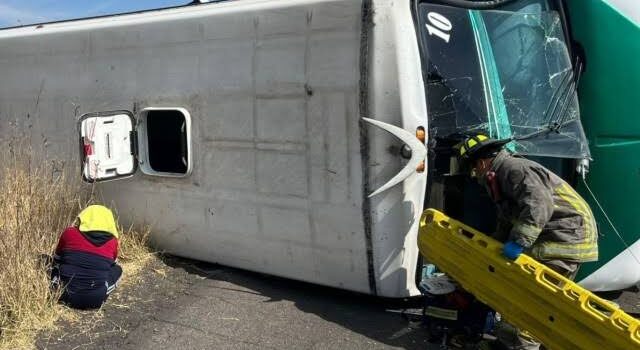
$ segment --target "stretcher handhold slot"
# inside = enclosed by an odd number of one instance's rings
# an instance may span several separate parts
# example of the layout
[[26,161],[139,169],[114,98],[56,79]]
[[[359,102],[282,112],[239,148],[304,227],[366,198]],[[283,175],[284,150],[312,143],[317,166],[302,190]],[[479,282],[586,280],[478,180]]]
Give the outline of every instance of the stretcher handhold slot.
[[612,306],[607,303],[602,303],[598,301],[593,299],[591,297],[586,299],[586,304],[587,308],[594,313],[600,318],[604,319],[608,319],[612,315],[615,310]]
[[561,276],[553,271],[549,270],[540,270],[537,275],[537,280],[550,289],[551,291],[556,292],[560,290],[565,283],[561,280]]
[[565,296],[569,299],[573,301],[579,301],[580,296],[579,292],[576,291],[572,289],[565,289]]
[[427,213],[423,218],[423,224],[432,223],[434,219],[434,215]]
[[473,239],[475,235],[472,233],[468,231],[463,229],[459,229],[459,232],[466,237],[470,239]]
[[527,274],[531,275],[535,275],[536,273],[536,267],[532,265],[528,264],[527,265],[523,265],[522,268]]
[[623,315],[621,314],[617,311],[615,311],[613,317],[614,317],[613,321],[614,325],[615,326],[622,330],[627,329],[629,328],[630,324],[623,319]]

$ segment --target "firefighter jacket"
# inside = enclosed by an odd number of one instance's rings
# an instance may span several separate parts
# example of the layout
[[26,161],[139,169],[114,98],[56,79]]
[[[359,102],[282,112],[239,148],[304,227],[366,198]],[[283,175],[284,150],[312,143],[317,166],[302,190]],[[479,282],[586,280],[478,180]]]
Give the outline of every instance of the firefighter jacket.
[[591,209],[581,196],[565,181],[538,163],[522,158],[512,156],[508,151],[502,150],[493,161],[492,167],[485,177],[485,186],[498,208],[498,225],[495,237],[500,240],[511,240],[523,246],[528,254],[541,261],[558,259],[567,261],[580,262],[594,261],[598,259],[597,228]]

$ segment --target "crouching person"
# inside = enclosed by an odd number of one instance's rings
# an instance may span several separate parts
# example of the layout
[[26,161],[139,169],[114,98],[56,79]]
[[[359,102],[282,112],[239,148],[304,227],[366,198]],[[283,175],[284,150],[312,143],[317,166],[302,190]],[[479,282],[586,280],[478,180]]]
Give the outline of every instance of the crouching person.
[[76,309],[92,309],[99,308],[106,300],[109,294],[115,289],[122,273],[121,267],[116,264],[118,249],[118,236],[117,226],[112,213],[108,208],[100,205],[91,205],[80,212],[74,226],[65,229],[60,238],[55,253],[52,274],[52,284],[64,288],[60,301]]

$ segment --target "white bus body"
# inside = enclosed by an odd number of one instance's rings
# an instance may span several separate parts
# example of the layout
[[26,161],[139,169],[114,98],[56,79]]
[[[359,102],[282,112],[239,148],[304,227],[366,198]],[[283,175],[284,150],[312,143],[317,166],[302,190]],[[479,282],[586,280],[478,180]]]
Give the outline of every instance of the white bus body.
[[[388,181],[406,164],[393,149],[402,146],[400,139],[362,122],[365,116],[412,131],[428,125],[417,38],[409,0],[239,0],[114,16],[20,27],[0,30],[0,132],[7,138],[16,129],[26,133],[45,161],[59,160],[74,165],[88,160],[78,178],[107,180],[95,185],[107,204],[117,209],[122,224],[147,222],[153,226],[153,240],[159,248],[176,255],[384,297],[405,297],[419,294],[415,282],[418,249],[416,243],[418,220],[423,208],[427,173],[416,173],[371,200],[367,195]],[[80,136],[86,155],[78,154]]]

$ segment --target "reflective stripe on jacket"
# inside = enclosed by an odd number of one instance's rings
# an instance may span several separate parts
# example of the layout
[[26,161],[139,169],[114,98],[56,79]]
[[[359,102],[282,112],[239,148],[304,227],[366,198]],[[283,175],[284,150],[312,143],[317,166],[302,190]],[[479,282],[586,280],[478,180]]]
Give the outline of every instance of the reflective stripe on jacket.
[[539,164],[529,160],[512,156],[508,151],[501,151],[493,161],[492,168],[501,195],[497,198],[489,191],[498,207],[498,226],[495,238],[503,240],[509,239],[525,247],[530,255],[539,260],[559,259],[578,262],[594,261],[598,259],[597,228],[594,217],[589,206],[573,188],[558,176]]

